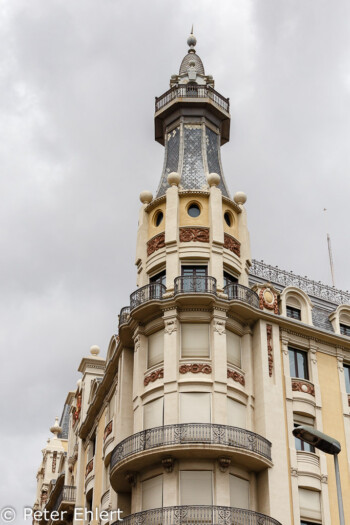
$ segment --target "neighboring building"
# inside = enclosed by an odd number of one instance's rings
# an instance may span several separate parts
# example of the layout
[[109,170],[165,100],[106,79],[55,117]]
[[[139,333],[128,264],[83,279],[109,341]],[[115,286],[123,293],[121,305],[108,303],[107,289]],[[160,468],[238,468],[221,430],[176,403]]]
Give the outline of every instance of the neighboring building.
[[[205,74],[203,63],[194,49],[196,41],[193,35],[188,38],[189,50],[181,64],[179,75],[172,75],[169,90],[156,100],[155,139],[165,147],[164,167],[157,193],[142,192],[136,253],[137,289],[130,295],[130,305],[120,310],[118,335],[112,335],[106,359],[99,358],[99,348],[92,347],[90,356],[83,359],[78,369],[82,374],[75,392],[69,392],[65,405],[70,411],[69,429],[59,438],[54,437],[44,450],[44,459],[38,475],[37,509],[66,510],[66,522],[72,521],[76,508],[123,511],[124,524],[202,524],[279,525],[313,524],[336,525],[338,521],[336,489],[332,458],[293,438],[293,425],[304,423],[332,435],[341,442],[340,467],[346,519],[350,524],[350,477],[349,473],[350,421],[350,295],[251,259],[244,193],[238,192],[231,200],[221,165],[220,146],[229,140],[230,122],[229,101],[214,90],[214,78]],[[90,522],[107,524],[117,520],[96,518]],[[60,431],[57,422],[52,430],[56,436]]]

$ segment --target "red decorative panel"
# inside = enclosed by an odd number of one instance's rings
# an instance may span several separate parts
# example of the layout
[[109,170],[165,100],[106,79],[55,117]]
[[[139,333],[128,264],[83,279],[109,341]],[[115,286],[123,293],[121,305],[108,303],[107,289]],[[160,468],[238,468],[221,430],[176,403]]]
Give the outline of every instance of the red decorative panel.
[[111,420],[106,426],[104,432],[104,441],[105,441],[107,437],[111,434],[113,427],[113,420]]
[[149,256],[156,251],[160,249],[165,247],[165,233],[163,232],[150,239],[147,243],[147,255]]
[[164,369],[162,368],[151,373],[144,378],[144,385],[146,386],[151,382],[157,381],[156,380],[164,377]]
[[193,363],[195,364],[186,364],[182,365],[179,367],[179,371],[181,374],[185,374],[189,372],[196,374],[199,373],[209,374],[212,372],[212,368],[210,365],[202,363],[198,364]]
[[181,227],[180,230],[180,242],[203,242],[208,243],[209,241],[209,228],[203,228],[185,227]]
[[234,253],[239,257],[240,257],[240,246],[241,246],[240,242],[230,235],[226,233],[224,233],[224,247]]
[[245,386],[245,379],[243,375],[234,370],[228,369],[227,370],[227,378],[230,378],[239,383],[243,386]]
[[314,386],[310,383],[307,382],[300,379],[292,379],[292,390],[310,394],[313,396],[315,396]]
[[273,368],[273,352],[272,333],[272,325],[267,324],[266,326],[267,334],[267,340],[268,358],[269,376],[271,377],[272,376]]

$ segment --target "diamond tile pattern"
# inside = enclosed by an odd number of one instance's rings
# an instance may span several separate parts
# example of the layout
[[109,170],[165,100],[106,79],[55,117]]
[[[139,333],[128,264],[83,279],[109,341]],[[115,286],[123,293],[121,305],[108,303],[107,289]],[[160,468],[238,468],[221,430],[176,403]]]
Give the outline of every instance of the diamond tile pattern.
[[169,185],[167,181],[168,174],[172,172],[178,172],[179,157],[180,135],[180,131],[179,127],[177,127],[167,135],[167,140],[165,145],[166,149],[165,153],[166,157],[166,163],[164,167],[163,172],[161,179],[160,184],[157,191],[157,197],[164,195]]
[[201,189],[207,182],[204,170],[202,154],[202,131],[201,126],[185,125],[184,128],[184,154],[183,167],[181,179],[181,184],[184,189]]
[[219,159],[220,149],[219,136],[213,131],[206,126],[206,141],[207,157],[207,161],[209,173],[215,172],[221,176],[221,180],[219,186],[223,194],[228,197],[229,195],[223,175],[221,172],[221,169]]

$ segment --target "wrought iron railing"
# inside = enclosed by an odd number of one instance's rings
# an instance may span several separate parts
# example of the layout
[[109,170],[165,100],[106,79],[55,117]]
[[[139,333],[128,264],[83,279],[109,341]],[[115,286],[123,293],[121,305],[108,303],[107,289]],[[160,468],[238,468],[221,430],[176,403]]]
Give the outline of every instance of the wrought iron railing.
[[350,292],[339,290],[330,286],[309,279],[293,273],[294,272],[289,272],[267,264],[262,261],[252,260],[252,265],[250,269],[250,274],[263,279],[268,282],[279,284],[284,287],[289,286],[294,286],[304,291],[310,296],[315,297],[337,304],[350,304]]
[[[183,506],[165,507],[156,509],[152,509],[127,516],[122,520],[125,525],[282,525],[277,520],[265,515],[251,510],[232,507],[205,505],[197,505],[193,506]],[[116,522],[111,525],[117,525],[121,522]]]
[[228,299],[231,300],[236,299],[244,302],[249,304],[254,307],[259,308],[259,298],[256,292],[247,287],[244,286],[237,283],[232,283],[224,286],[224,293],[228,295]]
[[231,447],[239,448],[254,452],[270,460],[271,460],[271,443],[263,437],[253,432],[237,427],[216,424],[198,423],[189,423],[187,424],[179,424],[169,425],[147,429],[128,437],[119,443],[113,450],[111,460],[111,468],[127,457],[145,450],[156,448],[161,446],[176,445],[183,445],[203,443]]
[[207,293],[216,294],[216,278],[209,276],[181,276],[174,279],[174,295],[182,293]]
[[224,97],[219,93],[212,88],[208,86],[192,85],[180,85],[173,87],[159,97],[156,97],[155,104],[155,111],[158,111],[169,103],[173,100],[177,98],[209,98],[216,104],[227,112],[229,112],[229,99]]
[[161,300],[166,289],[165,285],[158,283],[151,283],[138,289],[131,294],[130,299],[130,310],[132,310],[138,306],[148,301],[153,300]]
[[52,512],[58,510],[62,502],[73,503],[75,503],[76,499],[76,487],[74,486],[64,486],[52,508]]
[[127,323],[130,315],[130,306],[126,306],[121,309],[119,316],[119,326],[123,324]]

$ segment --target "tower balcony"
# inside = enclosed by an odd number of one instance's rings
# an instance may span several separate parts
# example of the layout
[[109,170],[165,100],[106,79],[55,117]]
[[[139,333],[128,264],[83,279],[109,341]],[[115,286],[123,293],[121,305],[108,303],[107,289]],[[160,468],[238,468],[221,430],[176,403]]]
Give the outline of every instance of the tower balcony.
[[130,315],[130,306],[125,306],[127,307],[123,307],[120,311],[119,318],[119,326],[127,323]]
[[176,99],[184,99],[188,98],[191,102],[195,99],[209,99],[226,112],[229,113],[229,99],[224,97],[214,89],[211,87],[206,85],[190,84],[185,84],[172,87],[160,97],[156,97],[155,102],[155,112],[159,111]]
[[193,276],[180,276],[174,279],[174,295],[181,294],[203,293],[216,294],[217,287],[215,278],[210,276],[201,276],[197,277]]
[[149,301],[162,300],[163,295],[166,291],[165,285],[158,283],[151,283],[144,286],[134,291],[130,296],[130,311],[134,310],[134,309],[143,304]]
[[271,443],[263,437],[251,431],[241,428],[224,425],[205,423],[189,423],[162,426],[145,430],[130,436],[119,443],[113,450],[110,465],[110,478],[112,487],[116,491],[124,491],[128,490],[127,474],[131,472],[141,470],[155,463],[160,463],[170,456],[179,459],[188,457],[205,459],[216,459],[224,457],[235,462],[246,466],[255,471],[259,471],[272,466],[271,457]]
[[259,309],[259,297],[257,293],[249,288],[245,286],[241,285],[237,283],[232,283],[224,286],[224,293],[227,294],[229,301],[234,300],[241,301],[254,307]]
[[[122,520],[125,525],[136,525],[140,524],[155,525],[196,525],[200,524],[215,525],[282,525],[278,521],[266,515],[251,510],[232,507],[208,505],[197,505],[193,506],[183,506],[165,507],[156,509],[152,509],[127,516]],[[111,525],[118,525],[117,521]]]

